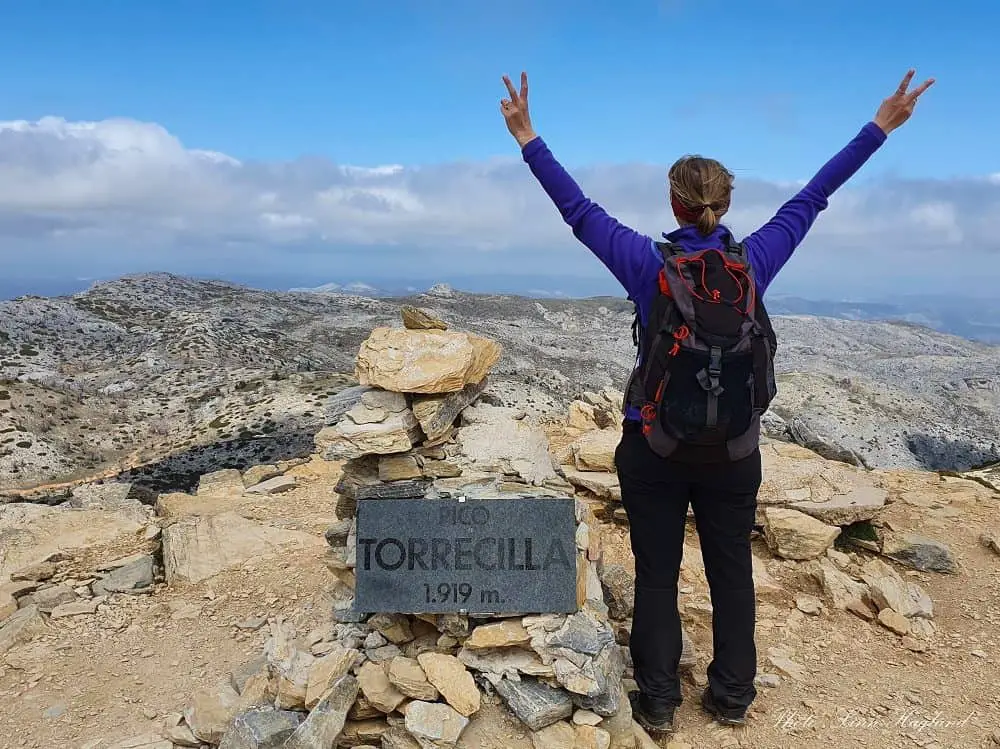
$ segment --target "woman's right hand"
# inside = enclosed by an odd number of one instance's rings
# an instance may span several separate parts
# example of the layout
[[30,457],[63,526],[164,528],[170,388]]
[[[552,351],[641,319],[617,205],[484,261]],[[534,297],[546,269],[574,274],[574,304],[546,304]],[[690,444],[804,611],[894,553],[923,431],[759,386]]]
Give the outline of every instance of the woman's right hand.
[[907,93],[907,89],[916,71],[910,69],[903,78],[896,91],[890,96],[884,100],[879,108],[874,121],[887,135],[893,130],[905,123],[913,113],[917,100],[935,81],[932,77],[911,92]]
[[510,99],[503,99],[501,103],[501,111],[511,134],[522,148],[536,137],[531,124],[528,108],[528,91],[527,74],[522,71],[520,94],[515,90],[508,76],[504,75],[503,80],[510,95]]

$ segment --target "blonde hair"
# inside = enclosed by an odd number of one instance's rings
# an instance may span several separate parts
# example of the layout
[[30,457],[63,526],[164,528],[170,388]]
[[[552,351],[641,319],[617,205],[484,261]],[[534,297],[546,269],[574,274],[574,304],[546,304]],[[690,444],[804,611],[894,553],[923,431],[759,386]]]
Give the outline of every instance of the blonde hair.
[[678,159],[669,170],[668,176],[671,194],[692,216],[697,216],[695,223],[699,232],[704,236],[711,234],[718,225],[721,218],[729,209],[734,176],[718,161],[695,155],[689,155]]

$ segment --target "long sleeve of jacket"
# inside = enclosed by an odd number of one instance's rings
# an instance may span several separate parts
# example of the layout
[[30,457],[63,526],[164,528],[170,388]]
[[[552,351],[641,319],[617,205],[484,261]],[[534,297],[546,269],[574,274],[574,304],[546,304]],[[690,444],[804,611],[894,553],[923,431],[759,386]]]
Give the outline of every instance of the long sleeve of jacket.
[[564,221],[570,226],[575,237],[596,255],[618,280],[632,299],[649,283],[650,272],[659,272],[651,238],[624,225],[605,211],[600,205],[586,197],[581,188],[556,159],[540,136],[523,146],[522,156],[533,174],[558,209]]

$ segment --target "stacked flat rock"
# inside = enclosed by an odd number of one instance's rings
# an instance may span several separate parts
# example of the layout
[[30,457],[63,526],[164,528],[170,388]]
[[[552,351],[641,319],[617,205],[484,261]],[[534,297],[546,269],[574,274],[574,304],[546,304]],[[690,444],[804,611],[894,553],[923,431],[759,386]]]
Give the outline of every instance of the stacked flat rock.
[[[488,370],[499,360],[500,346],[491,340],[451,329],[422,310],[404,309],[404,329],[377,328],[359,349],[356,374],[360,384],[333,397],[327,405],[327,426],[315,437],[319,453],[328,460],[343,461],[343,474],[335,488],[337,521],[325,533],[331,548],[326,563],[336,576],[333,622],[318,643],[316,635],[294,638],[285,624],[273,625],[261,678],[268,709],[273,709],[275,730],[288,730],[293,722],[280,711],[312,710],[295,729],[328,720],[341,731],[334,744],[435,749],[454,747],[486,703],[494,703],[518,718],[528,731],[539,732],[559,725],[573,733],[569,720],[580,709],[594,717],[586,732],[595,733],[597,746],[634,747],[630,710],[621,683],[630,658],[610,619],[598,571],[599,545],[589,543],[595,521],[582,501],[577,499],[577,611],[571,615],[481,616],[358,612],[353,606],[357,501],[392,498],[441,497],[572,496],[573,490],[556,469],[545,432],[536,421],[518,410],[477,402],[486,389]],[[348,678],[356,684],[355,700],[338,715],[329,710],[314,721],[315,705],[323,705],[326,689],[352,690]],[[228,749],[262,745],[233,743]]]

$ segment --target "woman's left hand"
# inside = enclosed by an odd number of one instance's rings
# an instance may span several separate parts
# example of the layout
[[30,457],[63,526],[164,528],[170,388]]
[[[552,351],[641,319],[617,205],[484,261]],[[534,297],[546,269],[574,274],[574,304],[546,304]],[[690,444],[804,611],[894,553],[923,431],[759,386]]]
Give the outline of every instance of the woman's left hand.
[[511,134],[522,148],[529,142],[537,137],[532,127],[528,107],[528,91],[527,74],[522,71],[520,93],[515,90],[508,76],[504,75],[503,80],[507,88],[510,98],[501,100],[501,111]]

